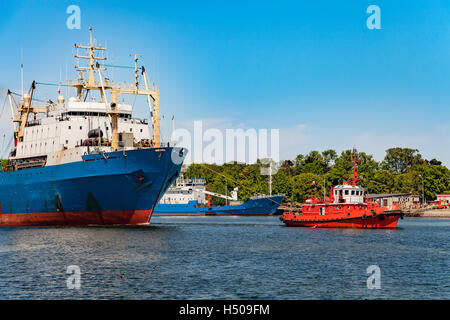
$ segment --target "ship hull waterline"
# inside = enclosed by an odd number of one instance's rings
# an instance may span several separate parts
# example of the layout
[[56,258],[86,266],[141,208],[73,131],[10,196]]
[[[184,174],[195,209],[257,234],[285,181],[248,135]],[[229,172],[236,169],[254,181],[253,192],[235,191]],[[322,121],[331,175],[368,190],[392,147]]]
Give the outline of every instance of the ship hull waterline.
[[397,228],[398,219],[403,218],[403,214],[399,211],[387,212],[384,214],[380,214],[374,217],[373,216],[361,217],[363,216],[338,219],[328,218],[330,217],[312,220],[302,220],[301,218],[281,219],[287,227],[299,227],[322,228],[350,228],[373,229],[393,229]]
[[186,204],[157,204],[153,213],[154,216],[227,216],[250,216],[271,215],[275,214],[284,197],[285,196],[267,196],[269,197],[258,198],[249,200],[239,205],[215,206],[207,207],[209,206],[199,206],[197,201],[190,201]]
[[84,155],[82,161],[52,166],[0,173],[0,227],[28,226],[73,226],[96,225],[136,225],[149,223],[155,206],[165,191],[178,176],[186,153],[186,149],[164,147],[166,148],[153,148]]

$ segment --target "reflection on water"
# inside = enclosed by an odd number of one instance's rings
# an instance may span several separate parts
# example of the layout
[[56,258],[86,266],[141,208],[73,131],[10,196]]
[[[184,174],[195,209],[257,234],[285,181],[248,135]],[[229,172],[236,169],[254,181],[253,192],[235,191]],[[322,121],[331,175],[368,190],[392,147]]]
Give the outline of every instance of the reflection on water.
[[[153,217],[151,226],[125,227],[106,227],[6,228],[0,229],[0,298],[7,299],[81,299],[322,299],[411,299],[450,298],[449,250],[449,234],[450,220],[413,218],[400,220],[398,230],[325,229],[287,228],[275,217],[233,217],[211,216],[207,217]],[[66,267],[77,264],[81,269],[81,290],[69,290],[66,286]],[[369,265],[378,265],[381,269],[381,290],[368,290],[366,284],[367,277],[366,270]]]

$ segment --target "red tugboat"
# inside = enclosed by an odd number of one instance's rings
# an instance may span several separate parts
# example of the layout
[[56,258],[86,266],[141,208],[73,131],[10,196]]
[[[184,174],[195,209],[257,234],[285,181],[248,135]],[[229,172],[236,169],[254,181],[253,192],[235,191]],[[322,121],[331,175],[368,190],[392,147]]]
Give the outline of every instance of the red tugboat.
[[357,159],[357,152],[355,148],[352,160],[354,164],[353,178],[343,182],[343,184],[331,189],[330,196],[323,199],[316,198],[308,199],[302,205],[302,209],[300,213],[288,212],[284,213],[280,218],[287,226],[316,227],[325,227],[330,228],[334,227],[353,228],[396,228],[399,217],[403,219],[403,213],[397,205],[384,207],[366,198],[364,188],[358,185],[359,178],[357,172],[357,166],[359,162]]

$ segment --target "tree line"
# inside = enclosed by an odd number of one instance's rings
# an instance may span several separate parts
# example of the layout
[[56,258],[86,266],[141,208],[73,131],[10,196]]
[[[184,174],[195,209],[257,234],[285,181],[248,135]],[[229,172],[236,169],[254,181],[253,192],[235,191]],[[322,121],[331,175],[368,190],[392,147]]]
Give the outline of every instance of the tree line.
[[[435,159],[428,160],[424,159],[417,149],[395,147],[387,150],[384,159],[378,163],[372,156],[363,152],[358,152],[358,173],[360,178],[359,185],[363,186],[368,193],[412,193],[420,196],[424,195],[426,200],[434,200],[437,193],[450,193],[450,170],[439,161]],[[350,178],[353,172],[352,150],[344,150],[340,155],[334,150],[330,149],[322,152],[312,151],[307,154],[299,154],[292,160],[285,160],[278,163],[279,168],[272,176],[272,194],[285,194],[285,201],[292,202],[303,202],[307,197],[318,196],[329,195],[330,187]],[[184,175],[187,178],[199,178],[203,177],[206,181],[206,188],[210,191],[229,195],[231,190],[235,187],[239,188],[238,196],[240,200],[245,201],[255,194],[269,194],[268,175],[261,175],[261,169],[268,166],[259,159],[255,164],[233,163],[227,163],[222,165],[208,164],[190,164]],[[214,199],[215,203],[221,204],[226,200],[220,199]]]

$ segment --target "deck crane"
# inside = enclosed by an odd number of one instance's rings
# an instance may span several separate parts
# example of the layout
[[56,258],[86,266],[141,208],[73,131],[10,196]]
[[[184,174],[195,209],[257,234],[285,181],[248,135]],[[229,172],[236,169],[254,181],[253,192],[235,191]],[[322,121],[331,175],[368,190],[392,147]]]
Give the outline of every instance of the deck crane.
[[231,197],[229,196],[224,195],[208,191],[204,190],[203,192],[208,195],[209,195],[222,198],[227,200],[236,201],[237,201],[237,194],[238,188],[234,188],[232,192],[231,190]]
[[[13,120],[14,128],[15,144],[18,142],[22,142],[26,125],[27,125],[29,116],[32,112],[34,115],[34,120],[36,120],[38,113],[47,113],[48,111],[47,107],[33,107],[32,105],[33,95],[36,87],[36,83],[37,82],[33,81],[29,91],[22,96],[22,100],[18,103],[17,110],[18,114],[14,114],[14,109],[12,95],[13,94],[11,90],[8,90],[8,94],[11,111]],[[16,123],[19,123],[19,127],[17,129]]]

